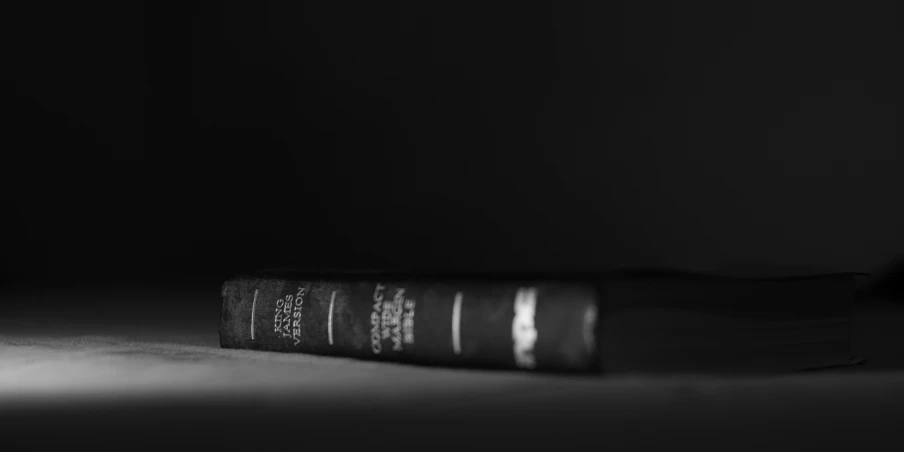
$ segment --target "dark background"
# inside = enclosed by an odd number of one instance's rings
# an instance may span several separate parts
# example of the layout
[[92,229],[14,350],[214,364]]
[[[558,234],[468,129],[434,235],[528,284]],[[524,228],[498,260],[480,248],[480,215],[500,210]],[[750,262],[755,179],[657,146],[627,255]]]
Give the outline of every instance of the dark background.
[[275,266],[448,270],[603,270],[628,266],[661,266],[710,271],[741,261],[844,271],[875,271],[904,249],[903,179],[899,140],[902,71],[896,2],[801,7],[743,2],[657,6],[608,2],[530,2],[508,7],[479,4],[388,1],[351,4],[332,2],[181,2],[177,5],[129,2],[3,5],[2,36],[2,261],[3,284],[71,284],[78,281],[217,282],[237,272]]
[[[211,386],[194,367],[216,350],[221,281],[239,272],[276,266],[441,270],[595,271],[633,266],[715,271],[740,262],[831,271],[878,271],[904,251],[903,179],[899,140],[902,74],[900,8],[894,1],[767,5],[750,1],[658,4],[606,1],[479,3],[387,0],[378,2],[6,2],[0,9],[0,285],[0,334],[8,371],[5,395],[22,395],[16,375],[30,387],[57,380],[60,394],[80,395],[76,382],[88,383],[110,398],[24,397],[24,404],[0,403],[0,424],[11,426],[0,440],[35,444],[126,439],[132,444],[152,444],[183,435],[204,446],[340,438],[370,446],[376,437],[433,444],[488,437],[534,445],[605,438],[610,444],[707,438],[715,444],[788,444],[790,439],[864,445],[897,426],[903,399],[899,373],[874,373],[861,379],[752,380],[733,384],[705,379],[539,380],[500,375],[495,386],[480,381],[493,375],[461,372],[442,379],[395,367],[372,368],[292,357],[297,366],[258,366],[259,358],[238,354],[223,364],[258,369],[254,374],[223,370],[211,373],[238,386]],[[852,350],[869,358],[869,369],[901,369],[902,308],[878,305],[855,316]],[[147,391],[136,401],[103,386],[104,380]],[[422,396],[419,381],[459,408]],[[305,425],[304,437],[273,429],[274,425]],[[290,398],[265,383],[293,381]],[[152,344],[188,347],[188,353],[163,353]],[[100,290],[70,290],[81,283]]]

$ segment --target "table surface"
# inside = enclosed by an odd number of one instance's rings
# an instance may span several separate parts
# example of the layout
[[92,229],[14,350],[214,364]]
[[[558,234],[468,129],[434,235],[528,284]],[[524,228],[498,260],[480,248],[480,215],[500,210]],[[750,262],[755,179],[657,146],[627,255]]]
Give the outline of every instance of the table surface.
[[[670,447],[677,442],[694,441],[696,447],[771,450],[826,445],[865,449],[891,445],[904,414],[904,367],[899,345],[904,337],[902,306],[878,301],[860,304],[855,317],[855,352],[870,359],[867,365],[838,371],[762,376],[691,375],[569,376],[437,368],[313,356],[220,349],[217,336],[218,293],[199,292],[71,294],[66,303],[55,303],[61,294],[27,291],[6,294],[0,317],[0,444],[49,448],[82,443],[159,447],[177,443],[230,449],[271,445],[304,447],[316,443],[369,448],[472,447],[491,443],[522,448],[581,447],[585,444]],[[89,313],[79,308],[81,300],[95,300]]]

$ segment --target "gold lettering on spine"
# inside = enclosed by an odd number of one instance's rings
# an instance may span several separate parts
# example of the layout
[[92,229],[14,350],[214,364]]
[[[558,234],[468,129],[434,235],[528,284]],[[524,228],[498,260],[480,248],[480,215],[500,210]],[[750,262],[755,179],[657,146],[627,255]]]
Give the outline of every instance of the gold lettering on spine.
[[373,295],[373,310],[371,313],[371,349],[374,354],[379,354],[382,352],[382,348],[380,330],[380,323],[382,311],[382,307],[384,296],[384,292],[386,288],[383,284],[377,283]]

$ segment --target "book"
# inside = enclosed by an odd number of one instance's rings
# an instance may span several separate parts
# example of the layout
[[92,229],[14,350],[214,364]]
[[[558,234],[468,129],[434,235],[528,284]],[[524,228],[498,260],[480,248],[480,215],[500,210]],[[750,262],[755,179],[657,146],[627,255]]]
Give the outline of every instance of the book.
[[808,276],[768,278],[734,278],[717,275],[640,272],[611,275],[597,287],[605,307],[601,312],[599,330],[602,370],[612,372],[717,372],[721,373],[780,372],[828,368],[862,363],[864,359],[853,355],[853,311],[857,286],[856,273],[825,274]]
[[225,282],[219,331],[221,347],[264,351],[306,353],[427,365],[579,373],[660,372],[753,372],[790,371],[844,365],[851,363],[852,314],[855,284],[852,274],[834,274],[792,278],[739,278],[681,272],[642,270],[591,275],[414,275],[410,274],[270,272],[236,277]]
[[587,371],[595,365],[595,332],[598,298],[592,285],[573,282],[535,282],[531,284],[445,279],[376,279],[355,277],[315,279],[268,277],[239,278],[226,282],[223,288],[224,301],[220,326],[221,347],[287,352],[298,352],[449,366],[524,369],[558,371]]

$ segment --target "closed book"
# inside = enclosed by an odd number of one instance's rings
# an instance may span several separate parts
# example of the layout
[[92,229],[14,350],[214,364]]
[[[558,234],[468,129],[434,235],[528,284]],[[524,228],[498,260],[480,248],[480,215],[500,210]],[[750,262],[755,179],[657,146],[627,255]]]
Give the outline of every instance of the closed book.
[[459,276],[344,273],[270,272],[230,279],[222,287],[223,304],[219,331],[222,348],[315,354],[428,365],[580,373],[657,372],[787,371],[847,364],[850,360],[854,279],[849,273],[801,278],[746,279],[668,272],[615,272],[597,275]]
[[826,368],[859,363],[859,358],[852,355],[853,315],[856,287],[855,274],[850,273],[778,278],[735,278],[716,275],[668,273],[610,274],[598,287],[601,304],[599,333],[601,370],[608,373],[712,372],[779,372]]

